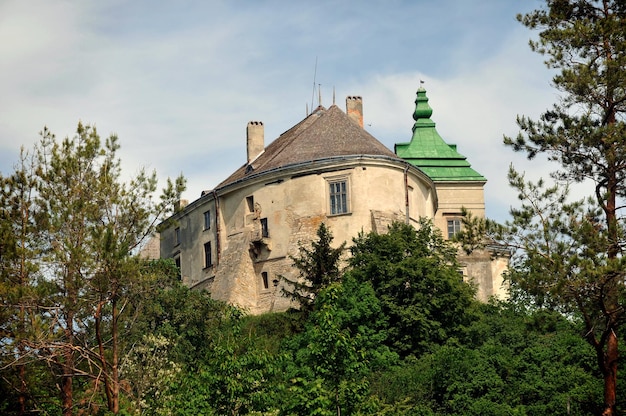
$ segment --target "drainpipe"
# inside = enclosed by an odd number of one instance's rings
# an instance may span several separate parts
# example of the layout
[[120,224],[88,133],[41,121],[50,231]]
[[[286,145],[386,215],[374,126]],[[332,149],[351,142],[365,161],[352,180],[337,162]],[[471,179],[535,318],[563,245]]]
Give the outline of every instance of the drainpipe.
[[215,203],[215,216],[216,238],[216,266],[218,266],[220,261],[220,253],[221,255],[220,246],[220,232],[219,219],[220,221],[219,212],[219,199],[215,189],[212,191]]
[[408,173],[409,165],[407,164],[404,170],[404,179],[405,201],[405,209],[406,215],[405,222],[407,225],[410,223],[410,219],[409,210],[410,209],[409,202],[408,181]]

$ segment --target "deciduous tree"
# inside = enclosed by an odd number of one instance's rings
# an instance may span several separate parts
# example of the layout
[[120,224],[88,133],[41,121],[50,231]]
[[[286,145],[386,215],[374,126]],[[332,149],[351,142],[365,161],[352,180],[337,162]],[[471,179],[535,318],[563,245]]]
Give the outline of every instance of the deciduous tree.
[[444,343],[448,338],[456,336],[459,330],[472,320],[471,306],[473,302],[474,288],[462,280],[456,258],[456,248],[443,239],[440,231],[435,228],[429,220],[422,219],[417,229],[407,224],[394,223],[385,234],[370,233],[355,238],[350,263],[352,268],[350,272],[357,280],[371,284],[389,324],[389,336],[388,341],[394,350],[403,356],[425,352],[431,345]]

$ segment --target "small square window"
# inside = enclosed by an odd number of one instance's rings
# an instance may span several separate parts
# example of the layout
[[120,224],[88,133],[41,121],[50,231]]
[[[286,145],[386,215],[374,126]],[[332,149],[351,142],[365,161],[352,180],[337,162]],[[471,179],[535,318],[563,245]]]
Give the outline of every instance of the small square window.
[[207,230],[211,228],[211,211],[207,211],[203,213],[204,217],[204,229]]
[[212,265],[212,255],[211,244],[212,243],[208,242],[204,244],[204,252],[205,268],[211,267]]
[[448,219],[447,222],[447,230],[448,238],[451,238],[456,234],[461,231],[461,220],[459,219]]
[[349,212],[348,198],[348,189],[347,180],[341,180],[329,182],[330,211],[330,214],[333,215],[344,214]]

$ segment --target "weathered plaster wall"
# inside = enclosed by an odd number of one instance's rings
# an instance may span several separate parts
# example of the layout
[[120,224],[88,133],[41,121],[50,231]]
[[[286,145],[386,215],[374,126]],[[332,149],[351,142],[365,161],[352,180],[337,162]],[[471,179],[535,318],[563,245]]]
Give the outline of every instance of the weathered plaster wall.
[[458,259],[460,264],[463,268],[463,274],[466,281],[474,283],[477,287],[476,298],[481,301],[486,302],[491,298],[504,299],[508,296],[507,288],[504,281],[503,276],[508,264],[509,257],[501,253],[496,253],[490,250],[475,250],[470,256],[459,250]]
[[475,216],[481,218],[485,218],[485,208],[483,184],[479,183],[458,182],[448,183],[443,183],[439,182],[436,185],[439,202],[439,207],[434,220],[435,225],[444,232],[444,236],[447,236],[447,217],[460,215],[463,207],[470,211]]
[[[291,306],[289,299],[282,296],[283,276],[293,279],[297,274],[290,257],[298,254],[299,244],[307,244],[316,237],[317,230],[322,222],[326,223],[333,234],[336,245],[344,241],[350,242],[360,231],[368,232],[375,228],[382,232],[394,220],[401,220],[406,217],[405,172],[402,164],[376,161],[328,171],[277,177],[269,177],[228,193],[220,197],[220,216],[223,226],[221,242],[222,251],[214,282],[209,286],[213,296],[234,303],[255,313],[273,310],[283,310]],[[435,211],[433,204],[434,195],[427,182],[413,171],[408,171],[406,183],[413,190],[410,194],[409,204],[411,216],[433,216]],[[349,182],[349,214],[330,215],[328,181],[343,177]],[[269,236],[265,238],[260,237],[260,222],[262,218],[267,219]],[[262,273],[267,273],[268,288],[264,283]]]
[[[484,216],[483,188],[481,184],[437,184],[437,192],[433,188],[433,184],[415,169],[407,169],[405,164],[387,160],[363,160],[356,162],[342,162],[317,170],[307,169],[269,174],[218,191],[217,205],[213,194],[208,194],[193,203],[170,220],[170,226],[164,229],[161,236],[161,250],[165,257],[180,257],[182,281],[191,287],[208,290],[214,298],[233,303],[255,314],[264,312],[285,310],[292,305],[289,299],[282,295],[284,284],[283,276],[293,280],[299,272],[293,267],[290,256],[297,256],[299,244],[308,245],[316,236],[317,228],[324,221],[333,233],[335,246],[345,241],[350,245],[353,238],[360,232],[385,232],[392,221],[406,221],[408,204],[409,223],[416,224],[420,217],[435,218],[435,225],[446,233],[446,213],[461,213],[461,207],[466,207],[479,216]],[[506,261],[492,260],[487,252],[461,259],[466,277],[478,284],[478,299],[485,300],[494,295],[502,296],[501,273],[506,267]],[[348,182],[349,214],[330,215],[329,180],[344,179]],[[204,247],[205,242],[211,242],[213,265],[205,268]],[[212,222],[210,229],[204,229],[204,213],[211,210]],[[261,219],[267,220],[268,236],[263,237],[261,227]],[[175,244],[175,227],[180,227],[180,243]]]

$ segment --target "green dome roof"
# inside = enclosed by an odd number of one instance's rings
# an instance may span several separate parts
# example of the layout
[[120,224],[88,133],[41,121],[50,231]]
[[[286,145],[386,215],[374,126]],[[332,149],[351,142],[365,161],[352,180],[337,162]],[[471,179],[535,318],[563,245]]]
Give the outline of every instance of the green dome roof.
[[436,130],[436,125],[431,119],[433,109],[429,106],[425,88],[420,87],[417,92],[417,96],[415,102],[416,106],[413,116],[415,122],[412,130],[413,134],[410,143],[396,143],[395,152],[397,156],[418,167],[435,181],[475,181],[486,182],[485,178],[473,169],[465,156],[456,151],[456,146],[447,144]]

